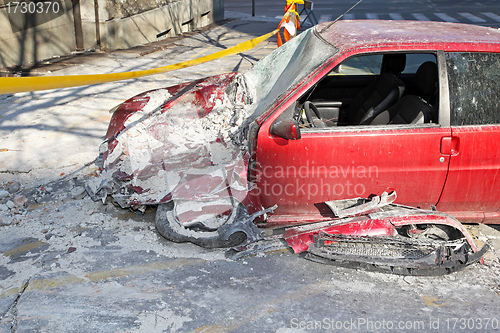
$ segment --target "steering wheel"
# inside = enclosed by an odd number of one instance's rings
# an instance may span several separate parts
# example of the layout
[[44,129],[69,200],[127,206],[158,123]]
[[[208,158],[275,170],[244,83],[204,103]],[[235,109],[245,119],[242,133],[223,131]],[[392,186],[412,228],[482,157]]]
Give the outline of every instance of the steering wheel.
[[[306,101],[303,106],[304,107],[305,113],[307,120],[311,126],[312,127],[324,128],[326,125],[323,118],[318,109],[312,102],[308,101]],[[319,121],[314,122],[313,118],[313,114]]]

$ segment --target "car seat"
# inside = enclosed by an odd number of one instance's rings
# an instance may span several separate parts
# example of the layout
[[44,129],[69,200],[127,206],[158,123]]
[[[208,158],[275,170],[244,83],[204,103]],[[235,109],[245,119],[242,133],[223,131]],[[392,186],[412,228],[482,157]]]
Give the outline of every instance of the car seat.
[[438,69],[436,63],[429,61],[421,64],[416,73],[416,85],[421,94],[417,95],[408,95],[403,97],[393,106],[387,110],[381,113],[371,121],[370,125],[395,124],[414,124],[427,123],[431,121],[437,109],[433,100],[437,93],[438,87]]
[[373,81],[365,88],[358,93],[349,107],[347,111],[347,125],[365,125],[370,124],[373,119],[379,114],[397,102],[403,93],[405,85],[399,78],[400,74],[404,70],[406,63],[406,54],[389,54],[384,56],[383,62],[382,71],[378,78]]

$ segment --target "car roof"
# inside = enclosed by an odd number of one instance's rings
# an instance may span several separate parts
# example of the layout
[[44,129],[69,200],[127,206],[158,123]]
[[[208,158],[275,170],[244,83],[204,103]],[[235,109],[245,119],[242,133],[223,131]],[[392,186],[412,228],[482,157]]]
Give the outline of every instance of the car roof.
[[378,49],[382,48],[436,50],[482,52],[500,52],[500,29],[484,27],[475,25],[443,22],[421,21],[361,20],[341,20],[334,23],[328,22],[319,24],[316,29],[325,40],[339,49],[342,53],[354,49]]

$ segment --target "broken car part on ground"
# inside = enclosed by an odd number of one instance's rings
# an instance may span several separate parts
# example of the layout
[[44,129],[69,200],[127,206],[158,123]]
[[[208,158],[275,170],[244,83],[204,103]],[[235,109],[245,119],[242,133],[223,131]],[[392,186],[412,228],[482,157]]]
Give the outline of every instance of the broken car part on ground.
[[[257,241],[263,237],[256,226],[274,228],[297,225],[282,235],[297,253],[307,249],[309,258],[328,263],[354,262],[387,267],[394,273],[413,273],[418,270],[451,272],[478,260],[488,247],[478,250],[467,232],[458,221],[500,223],[500,179],[496,176],[500,167],[500,116],[496,110],[500,93],[500,32],[496,29],[460,24],[433,22],[349,20],[322,24],[307,30],[260,61],[247,74],[229,73],[144,93],[129,99],[115,109],[101,150],[102,174],[87,183],[87,190],[94,200],[104,200],[109,194],[120,206],[141,210],[147,205],[158,205],[156,227],[165,238],[178,242],[189,241],[206,247],[225,247]],[[371,198],[386,191],[379,199],[382,204],[371,201],[349,208],[364,214],[346,212],[341,217],[334,206],[351,198]],[[400,206],[391,204],[397,191]],[[294,244],[297,239],[303,242],[299,251]]]

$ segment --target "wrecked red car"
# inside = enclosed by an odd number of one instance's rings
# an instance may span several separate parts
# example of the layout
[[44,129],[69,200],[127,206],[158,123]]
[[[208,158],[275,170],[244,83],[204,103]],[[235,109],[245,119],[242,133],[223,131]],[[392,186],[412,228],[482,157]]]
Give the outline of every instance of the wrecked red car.
[[[158,205],[156,224],[159,233],[173,241],[189,241],[206,247],[222,247],[258,241],[263,238],[260,227],[280,227],[296,225],[282,235],[296,252],[308,251],[310,257],[330,262],[363,262],[375,266],[386,266],[397,272],[422,267],[440,267],[449,272],[478,260],[487,247],[479,251],[465,229],[454,217],[463,222],[500,223],[500,114],[498,107],[500,92],[500,30],[470,25],[435,22],[349,20],[332,23],[323,23],[305,31],[260,61],[248,73],[230,73],[143,93],[126,101],[115,109],[101,152],[102,174],[87,183],[87,191],[94,200],[105,199],[109,195],[124,208],[141,209],[148,205]],[[339,215],[338,205],[348,202],[347,213]],[[367,248],[367,243],[377,248],[361,253],[351,249]],[[383,251],[390,244],[402,252]],[[417,248],[419,254],[408,255],[408,248]],[[397,193],[398,205],[393,203]]]

